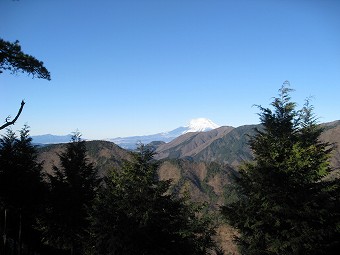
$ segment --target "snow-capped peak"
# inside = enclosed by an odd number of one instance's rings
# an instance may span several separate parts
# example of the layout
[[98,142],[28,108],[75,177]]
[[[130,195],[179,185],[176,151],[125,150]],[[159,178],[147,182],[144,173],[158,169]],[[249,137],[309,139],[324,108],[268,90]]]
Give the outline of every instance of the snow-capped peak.
[[205,118],[195,118],[197,119],[192,119],[187,127],[187,130],[184,132],[182,133],[195,132],[202,132],[218,128],[219,127],[221,127],[210,120]]

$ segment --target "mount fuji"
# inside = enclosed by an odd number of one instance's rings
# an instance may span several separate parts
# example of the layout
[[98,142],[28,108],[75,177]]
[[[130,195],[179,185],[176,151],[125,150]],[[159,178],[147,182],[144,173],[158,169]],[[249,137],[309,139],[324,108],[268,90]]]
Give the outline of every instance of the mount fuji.
[[121,147],[125,149],[135,149],[138,143],[148,144],[155,141],[159,142],[163,142],[167,143],[180,136],[187,133],[194,132],[203,132],[215,129],[221,127],[210,120],[205,118],[198,118],[190,120],[188,125],[176,128],[176,129],[166,132],[143,136],[120,137],[116,138],[108,139],[109,141],[113,142]]
[[192,119],[189,123],[189,125],[185,127],[188,130],[185,130],[183,134],[191,132],[203,132],[218,128],[221,127],[210,120],[205,118],[198,118],[196,119]]
[[[105,140],[113,142],[123,148],[132,150],[136,148],[138,143],[148,144],[152,142],[156,142],[165,143],[169,142],[178,137],[184,134],[192,132],[203,132],[215,129],[221,127],[210,120],[205,118],[198,118],[190,120],[188,125],[177,128],[168,132],[159,133],[151,135],[139,136],[123,137],[104,139]],[[59,136],[55,135],[48,134],[44,135],[32,136],[33,143],[41,145],[53,144],[60,143],[66,143],[70,142],[72,135]]]

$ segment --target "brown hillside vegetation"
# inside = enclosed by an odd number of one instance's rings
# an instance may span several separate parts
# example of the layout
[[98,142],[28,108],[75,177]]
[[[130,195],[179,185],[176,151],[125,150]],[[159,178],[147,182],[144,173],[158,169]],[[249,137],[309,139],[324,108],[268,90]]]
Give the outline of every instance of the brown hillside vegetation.
[[178,158],[193,157],[206,148],[212,144],[215,140],[219,139],[227,134],[235,128],[231,127],[221,127],[219,128],[205,132],[199,132],[187,133],[179,137],[168,143],[162,145],[157,148],[157,153],[155,157],[156,159],[173,158]]
[[[157,149],[156,159],[189,159],[196,162],[204,161],[205,162],[215,162],[227,164],[237,169],[238,166],[244,162],[252,160],[252,154],[248,145],[249,135],[254,135],[254,128],[260,128],[260,125],[246,125],[235,128],[229,127],[223,127],[206,132],[188,133],[183,135],[168,143],[160,145]],[[320,124],[324,127],[324,131],[320,137],[322,141],[337,145],[333,152],[331,160],[332,167],[336,169],[340,167],[340,121],[336,121],[332,122]]]
[[[157,149],[156,159],[160,159],[160,166],[158,172],[160,179],[164,180],[168,179],[172,180],[172,187],[171,191],[180,194],[184,192],[189,192],[192,200],[202,202],[208,202],[210,209],[216,211],[224,202],[225,187],[232,182],[232,178],[237,172],[237,168],[241,163],[252,159],[252,155],[247,142],[249,138],[254,132],[254,128],[260,126],[252,125],[235,128],[229,127],[223,127],[207,132],[189,133],[181,136],[169,143],[159,145]],[[99,170],[101,176],[105,175],[110,169],[119,169],[125,160],[131,160],[131,153],[110,142],[102,141],[90,141],[86,143],[88,153],[88,157],[90,161],[95,163]],[[338,146],[334,149],[331,160],[331,165],[335,170],[328,178],[336,178],[340,176],[340,121],[335,121],[322,124],[324,131],[321,136],[321,140]],[[45,171],[50,173],[53,164],[59,164],[58,154],[65,148],[65,144],[57,144],[43,147],[39,149],[39,160],[44,162],[44,167]],[[217,231],[217,239],[222,248],[226,251],[226,254],[238,254],[237,249],[232,240],[236,232],[226,225],[220,225]]]
[[172,191],[181,194],[185,192],[189,192],[191,199],[200,202],[208,202],[212,208],[216,208],[223,203],[224,187],[231,182],[235,172],[231,167],[215,163],[199,162],[194,162],[183,159],[176,160],[163,160],[158,171],[160,179],[165,180],[172,180]]
[[321,140],[329,143],[334,145],[335,147],[332,153],[332,156],[330,160],[331,164],[331,165],[334,170],[330,175],[329,178],[340,178],[340,121],[333,121],[335,122],[331,122],[322,124],[324,128],[324,132],[321,134],[320,138]]
[[[97,168],[98,168],[100,176],[104,176],[107,172],[109,170],[113,168],[119,168],[122,164],[124,160],[131,160],[131,153],[125,150],[111,142],[103,141],[86,141],[86,146],[88,153],[88,157],[89,161],[94,163]],[[45,172],[50,173],[52,172],[52,166],[55,165],[57,166],[59,163],[59,159],[58,154],[65,150],[67,144],[54,144],[39,148],[39,153],[38,160],[43,162],[44,170]]]

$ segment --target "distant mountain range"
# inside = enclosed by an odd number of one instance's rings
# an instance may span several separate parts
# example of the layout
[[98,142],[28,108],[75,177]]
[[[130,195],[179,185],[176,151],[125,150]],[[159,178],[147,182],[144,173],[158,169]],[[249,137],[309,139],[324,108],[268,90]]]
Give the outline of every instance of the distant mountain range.
[[[261,129],[261,125],[245,125],[236,128],[228,126],[224,126],[204,132],[186,132],[182,129],[183,134],[167,143],[163,142],[153,142],[148,145],[155,147],[155,159],[160,160],[183,160],[191,162],[198,162],[215,163],[223,165],[227,165],[235,169],[242,163],[252,160],[253,156],[248,143],[250,136],[254,135],[256,128]],[[98,163],[98,157],[101,160],[107,157],[108,161],[119,162],[121,158],[126,158],[128,151],[124,149],[112,142],[106,141],[88,141],[89,156]],[[325,123],[321,124],[324,130],[320,137],[322,141],[337,145],[332,153],[331,162],[333,168],[340,169],[340,121]],[[50,148],[63,148],[62,144],[56,144],[54,147],[48,146],[41,148],[40,152],[47,152],[50,156]],[[47,158],[42,157],[44,161],[48,162]],[[57,161],[57,158],[52,158],[52,161]],[[103,165],[103,162],[99,163],[99,165]],[[340,175],[340,171],[336,172]]]
[[[156,150],[155,159],[158,159],[160,164],[159,175],[160,179],[173,179],[173,188],[175,192],[181,192],[188,189],[192,198],[197,201],[207,201],[212,206],[223,203],[222,199],[225,185],[231,182],[233,177],[237,172],[239,165],[252,160],[253,156],[248,144],[249,137],[255,133],[254,128],[261,128],[261,125],[246,125],[235,128],[226,126],[203,132],[190,132],[182,134],[169,143],[159,142],[154,142],[149,146],[153,146]],[[131,151],[124,149],[112,142],[108,141],[87,141],[88,158],[100,171],[100,176],[105,176],[109,171],[117,169],[121,167],[125,160],[130,160],[132,156]],[[53,144],[45,146],[39,147],[39,153],[38,160],[44,163],[44,171],[51,173],[52,169],[52,165],[59,165],[59,159],[58,154],[65,149],[65,144]],[[324,130],[320,138],[323,141],[335,144],[340,144],[340,121],[321,124]],[[327,177],[332,178],[340,178],[340,145],[333,150],[331,161],[331,166],[336,170]]]
[[[142,136],[120,137],[116,138],[102,139],[113,142],[123,148],[131,150],[135,149],[138,143],[148,144],[155,141],[159,142],[163,142],[167,143],[180,136],[187,133],[196,132],[203,132],[215,129],[220,126],[210,120],[205,118],[199,118],[195,119],[192,119],[187,126],[179,127],[171,131],[149,135]],[[44,135],[32,136],[33,142],[36,144],[49,144],[66,143],[70,141],[72,135],[59,136],[48,134]]]
[[198,118],[196,119],[192,119],[187,126],[179,127],[171,131],[151,135],[141,136],[123,137],[108,139],[109,141],[113,142],[121,147],[125,149],[135,149],[138,143],[148,144],[155,141],[167,143],[180,136],[188,133],[197,132],[204,132],[218,128],[219,126],[210,120],[205,118]]
[[[234,167],[238,166],[242,162],[247,161],[252,159],[252,154],[248,144],[249,135],[254,134],[254,128],[260,125],[246,125],[238,127],[224,126],[220,127],[207,119],[202,118],[191,120],[187,126],[177,128],[171,131],[152,135],[105,139],[114,143],[123,149],[134,150],[138,142],[152,146],[156,151],[155,159],[183,159],[198,162],[216,162]],[[338,144],[338,148],[333,152],[332,165],[340,168],[340,120],[332,122],[320,124],[325,128],[320,138],[324,141]],[[70,141],[71,134],[64,136],[46,135],[36,136],[32,136],[34,144],[55,144],[66,143]]]
[[71,134],[65,135],[60,135],[44,134],[46,135],[42,135],[32,136],[33,142],[35,144],[39,144],[43,145],[50,144],[67,143],[70,142],[72,136]]

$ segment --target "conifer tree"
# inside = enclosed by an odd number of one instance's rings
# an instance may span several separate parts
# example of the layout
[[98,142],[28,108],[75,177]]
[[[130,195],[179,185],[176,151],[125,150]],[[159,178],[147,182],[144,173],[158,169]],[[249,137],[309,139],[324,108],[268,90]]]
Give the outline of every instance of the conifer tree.
[[236,239],[240,247],[242,254],[330,254],[340,248],[340,241],[339,180],[327,182],[322,179],[331,171],[329,160],[332,145],[318,140],[322,131],[313,114],[313,109],[308,100],[300,112],[296,110],[296,104],[291,101],[290,95],[291,89],[285,83],[280,90],[279,97],[275,98],[271,105],[274,109],[259,107],[261,113],[259,114],[262,126],[250,140],[250,146],[254,154],[254,161],[243,165],[240,170],[240,175],[235,184],[238,195],[237,199],[225,205],[221,210],[231,226],[239,230],[240,236]]
[[17,232],[17,228],[13,229],[14,224],[15,220],[13,220],[12,213],[14,209],[11,203],[11,197],[12,192],[10,187],[13,186],[11,182],[10,174],[16,172],[15,157],[15,145],[17,138],[15,134],[11,129],[7,129],[6,135],[2,136],[0,140],[0,198],[1,220],[1,233],[3,237],[0,248],[2,253],[5,254],[11,250],[13,250],[13,247],[9,247],[8,243],[10,238],[14,237]]
[[100,193],[93,214],[93,233],[94,237],[93,246],[94,254],[116,254],[133,255],[146,254],[150,255],[167,254],[206,254],[214,245],[212,238],[214,231],[209,219],[198,216],[199,208],[190,206],[184,198],[175,198],[169,191],[170,181],[162,181],[157,179],[157,171],[158,165],[153,159],[153,152],[141,144],[132,162],[126,162],[122,170],[112,171]]
[[[9,238],[16,243],[18,254],[21,254],[22,250],[21,248],[23,244],[30,249],[37,249],[40,243],[39,233],[35,230],[36,220],[40,213],[44,199],[45,187],[42,176],[42,168],[41,164],[37,162],[37,153],[36,149],[32,144],[32,140],[29,136],[29,129],[26,125],[20,132],[19,139],[12,130],[7,130],[7,134],[0,139],[0,191],[1,215],[4,216],[4,227],[3,232],[7,239]],[[8,247],[7,250],[8,251],[13,248]]]
[[88,161],[86,146],[79,133],[75,133],[72,137],[71,143],[67,144],[66,151],[59,154],[60,166],[53,166],[53,175],[49,175],[50,189],[49,204],[46,211],[45,216],[41,223],[46,243],[58,249],[68,250],[73,254],[83,254],[83,248],[88,236],[89,218],[89,211],[92,206],[100,180],[97,175],[97,171],[93,164]]

